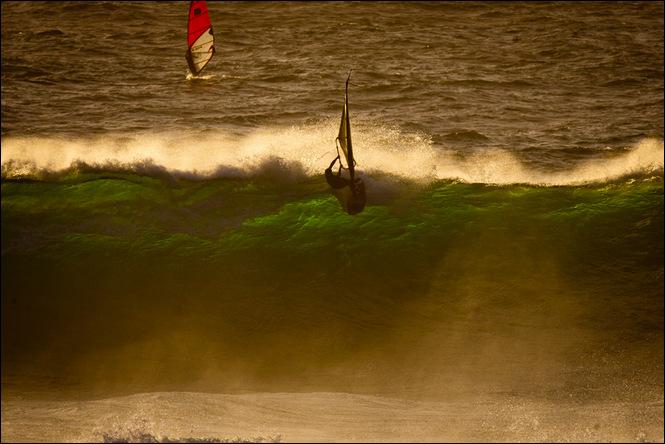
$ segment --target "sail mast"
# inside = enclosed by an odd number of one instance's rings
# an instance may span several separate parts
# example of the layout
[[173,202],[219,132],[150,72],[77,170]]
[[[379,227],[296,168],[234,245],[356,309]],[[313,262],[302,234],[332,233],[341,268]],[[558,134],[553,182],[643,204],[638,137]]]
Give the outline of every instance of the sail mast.
[[350,77],[350,72],[346,81],[345,101],[346,127],[347,132],[346,136],[347,140],[348,159],[348,165],[350,176],[352,183],[354,179],[354,161],[352,148],[351,133],[349,113],[348,106],[348,84]]

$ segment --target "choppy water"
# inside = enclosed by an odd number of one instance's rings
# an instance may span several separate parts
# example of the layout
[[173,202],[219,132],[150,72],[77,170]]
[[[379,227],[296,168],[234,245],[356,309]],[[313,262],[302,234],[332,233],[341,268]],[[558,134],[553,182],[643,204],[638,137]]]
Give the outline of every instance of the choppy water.
[[[188,77],[184,56],[187,2],[2,2],[2,382],[3,395],[108,394],[161,390],[246,391],[339,391],[439,399],[507,396],[559,402],[608,402],[608,417],[631,416],[656,402],[662,429],[663,353],[663,2],[453,3],[385,2],[210,2],[217,51],[202,80]],[[366,210],[353,217],[343,213],[321,174],[333,156],[347,71],[353,68],[349,96],[355,154],[369,194]],[[638,436],[634,423],[627,420],[621,436]],[[580,429],[560,439],[581,437]],[[507,436],[530,440],[537,434]]]
[[2,135],[85,136],[183,130],[246,132],[258,128],[299,125],[338,117],[346,72],[353,68],[351,91],[352,122],[421,133],[442,149],[474,149],[497,147],[517,152],[535,163],[590,156],[607,148],[624,149],[644,137],[663,136],[663,2],[490,3],[311,2],[214,2],[209,6],[219,50],[202,81],[186,81],[185,42],[182,36],[186,20],[187,2],[134,3],[131,7],[119,3],[71,2],[6,2],[2,8]]

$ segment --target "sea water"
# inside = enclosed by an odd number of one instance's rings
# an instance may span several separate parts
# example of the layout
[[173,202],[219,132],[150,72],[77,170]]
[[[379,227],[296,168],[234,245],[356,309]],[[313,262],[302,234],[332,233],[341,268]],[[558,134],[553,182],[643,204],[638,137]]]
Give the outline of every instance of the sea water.
[[[185,61],[187,2],[2,2],[2,440],[229,439],[252,440],[659,440],[663,439],[663,2],[210,2],[217,53],[199,79],[188,75]],[[367,207],[355,217],[345,214],[325,183],[323,171],[336,154],[335,144],[349,70],[349,111],[358,173],[366,183]]]

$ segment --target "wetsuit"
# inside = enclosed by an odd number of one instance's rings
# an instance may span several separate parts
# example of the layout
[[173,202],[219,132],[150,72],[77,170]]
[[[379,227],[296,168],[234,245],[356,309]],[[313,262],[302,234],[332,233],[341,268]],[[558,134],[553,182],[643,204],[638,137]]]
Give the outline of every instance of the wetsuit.
[[339,156],[333,160],[329,166],[325,171],[325,176],[328,183],[332,188],[339,189],[344,187],[350,185],[350,181],[341,176],[341,161],[337,174],[332,173],[332,168],[336,161],[339,160]]

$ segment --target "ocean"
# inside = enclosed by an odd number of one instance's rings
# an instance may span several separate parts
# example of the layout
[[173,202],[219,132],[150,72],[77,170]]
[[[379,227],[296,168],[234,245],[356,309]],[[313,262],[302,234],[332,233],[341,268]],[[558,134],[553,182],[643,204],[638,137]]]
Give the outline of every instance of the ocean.
[[[663,161],[663,2],[208,2],[217,53],[198,79],[189,75],[185,58],[188,2],[2,2],[2,441],[344,441],[663,441],[664,254]],[[322,175],[333,158],[349,71],[349,110],[357,174],[366,182],[367,205],[359,215],[345,214]]]

